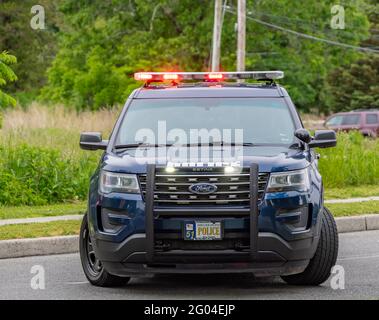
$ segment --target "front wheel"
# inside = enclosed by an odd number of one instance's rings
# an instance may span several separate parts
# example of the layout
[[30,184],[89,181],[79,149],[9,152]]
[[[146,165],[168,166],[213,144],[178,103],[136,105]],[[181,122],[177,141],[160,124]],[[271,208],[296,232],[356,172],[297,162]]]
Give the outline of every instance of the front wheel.
[[330,211],[325,206],[322,212],[321,227],[321,232],[319,242],[314,256],[307,267],[302,273],[288,276],[282,276],[282,279],[289,284],[294,285],[310,285],[314,286],[319,285],[324,282],[329,278],[332,268],[336,263],[338,252],[338,234],[335,221]]
[[81,226],[79,240],[79,248],[81,261],[84,273],[88,280],[92,285],[103,287],[109,287],[122,286],[126,284],[131,279],[126,277],[120,277],[112,275],[107,272],[102,265],[101,261],[97,258],[94,250],[93,245],[89,232],[87,214],[85,214]]

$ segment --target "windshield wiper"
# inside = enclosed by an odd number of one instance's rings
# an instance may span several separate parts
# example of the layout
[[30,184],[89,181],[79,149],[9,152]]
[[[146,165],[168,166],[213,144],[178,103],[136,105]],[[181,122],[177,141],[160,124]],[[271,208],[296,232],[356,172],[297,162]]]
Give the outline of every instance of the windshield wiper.
[[116,150],[123,149],[136,148],[143,147],[141,148],[168,147],[174,146],[179,147],[186,147],[203,146],[207,146],[211,147],[218,146],[255,146],[255,144],[254,143],[242,142],[244,143],[228,142],[220,141],[218,142],[200,143],[176,144],[156,144],[142,143],[122,144],[116,145],[112,148]]
[[255,144],[253,143],[244,142],[242,143],[231,142],[217,141],[218,142],[200,143],[194,143],[179,145],[180,146],[192,147],[193,146],[211,146],[209,147],[218,146],[255,146]]
[[135,143],[131,144],[122,144],[116,145],[112,148],[117,150],[120,149],[124,149],[135,148],[144,147],[149,148],[170,146],[173,144],[159,144],[141,143]]

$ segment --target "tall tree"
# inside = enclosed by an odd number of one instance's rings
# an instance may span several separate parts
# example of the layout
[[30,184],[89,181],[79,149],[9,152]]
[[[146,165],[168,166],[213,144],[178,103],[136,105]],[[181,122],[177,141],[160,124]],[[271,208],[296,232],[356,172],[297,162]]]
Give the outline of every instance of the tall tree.
[[[14,93],[19,92],[23,93],[27,92],[36,91],[46,83],[46,70],[55,56],[56,48],[56,35],[58,31],[59,15],[58,5],[61,0],[41,0],[37,1],[31,0],[25,0],[21,1],[15,0],[0,0],[0,51],[6,49],[10,54],[14,54],[18,59],[18,63],[14,65],[14,69],[20,80],[9,87],[9,90]],[[31,27],[30,22],[34,15],[31,11],[32,7],[37,4],[43,6],[45,13],[45,29],[41,30],[36,30]]]
[[17,61],[16,57],[12,55],[10,55],[5,51],[0,53],[0,109],[5,108],[11,106],[15,106],[16,102],[16,100],[1,90],[1,86],[5,85],[9,82],[13,82],[17,80],[17,77],[13,70],[11,69],[10,65],[14,65]]
[[367,13],[370,23],[370,36],[367,40],[363,42],[363,45],[367,46],[371,46],[379,50],[379,2],[376,0],[366,0],[365,9]]
[[346,111],[363,108],[366,109],[374,108],[379,109],[379,55],[374,55],[359,60],[348,67],[335,69],[329,76],[328,79],[329,84],[326,88],[326,92],[329,99],[329,103],[332,111]]
[[[325,92],[325,99],[329,107],[330,111],[346,111],[361,108],[379,108],[379,54],[372,54],[364,57],[351,64],[332,70],[327,79],[327,84]],[[379,3],[375,0],[366,0],[363,7],[366,12],[370,22],[370,33],[368,39],[362,41],[362,46],[370,47],[379,50]]]
[[[136,71],[151,70],[169,70],[202,71],[209,70],[213,19],[213,1],[205,0],[92,0],[63,0],[61,10],[64,16],[65,29],[61,34],[59,41],[59,52],[48,73],[49,81],[42,94],[46,100],[63,102],[81,108],[95,109],[123,102],[130,92],[137,85],[130,76]],[[319,41],[310,40],[286,31],[274,29],[248,18],[246,49],[247,53],[246,70],[273,69],[282,69],[287,73],[284,82],[299,109],[308,110],[322,106],[324,82],[330,69],[355,61],[360,55],[354,51],[328,45]],[[367,38],[369,25],[366,14],[361,7],[364,0],[354,0],[355,5],[346,9],[347,30],[334,30],[330,28],[331,7],[335,4],[335,0],[310,0],[301,2],[284,0],[247,0],[247,9],[249,17],[303,33],[355,45]],[[235,1],[228,1],[232,8],[225,13],[222,36],[221,54],[221,66],[223,70],[235,70],[236,54],[235,11]]]

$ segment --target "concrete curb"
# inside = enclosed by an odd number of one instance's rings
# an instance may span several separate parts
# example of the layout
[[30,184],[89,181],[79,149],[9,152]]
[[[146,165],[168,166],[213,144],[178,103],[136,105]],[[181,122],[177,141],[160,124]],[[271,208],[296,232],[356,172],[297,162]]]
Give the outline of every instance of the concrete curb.
[[0,259],[23,257],[29,256],[48,255],[78,252],[79,248],[79,237],[75,235],[73,236],[47,237],[42,238],[28,239],[24,239],[6,240],[0,241]]
[[[24,239],[6,240],[0,241],[0,259],[14,258],[30,256],[47,255],[71,253],[75,253],[79,251],[79,236],[62,236],[60,237],[51,237],[31,239]],[[379,230],[379,214],[373,214],[371,215],[344,217],[336,218],[337,228],[339,233],[353,232],[358,231]]]
[[336,218],[337,228],[339,233],[353,232],[358,231],[379,230],[379,214],[370,214],[368,215],[356,216],[346,217],[342,217]]

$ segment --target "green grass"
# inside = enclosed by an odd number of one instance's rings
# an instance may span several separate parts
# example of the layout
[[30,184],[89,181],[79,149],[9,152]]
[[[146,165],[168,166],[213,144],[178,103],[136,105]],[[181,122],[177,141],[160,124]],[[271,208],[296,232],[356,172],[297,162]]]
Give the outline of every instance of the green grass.
[[379,139],[372,139],[364,138],[359,132],[351,132],[349,133],[342,133],[338,134],[337,143],[337,147],[333,148],[317,150],[321,156],[319,162],[320,171],[323,177],[323,181],[326,188],[338,188],[353,187],[365,185],[379,185]]
[[369,214],[379,214],[379,201],[365,201],[367,202],[351,203],[345,203],[325,204],[325,205],[332,213],[334,217],[351,216]]
[[45,223],[41,223],[23,224],[12,225],[0,226],[0,240],[17,239],[27,238],[48,237],[56,236],[75,235],[79,234],[80,227],[81,221],[75,220],[69,221],[57,221]]
[[350,187],[336,188],[325,188],[325,198],[328,199],[342,199],[358,197],[362,197],[379,196],[379,184],[377,185],[367,185]]
[[42,217],[55,216],[66,215],[83,214],[86,209],[86,202],[79,202],[75,203],[71,203],[59,204],[43,206],[30,206],[8,207],[0,207],[0,219],[10,219],[27,218]]

